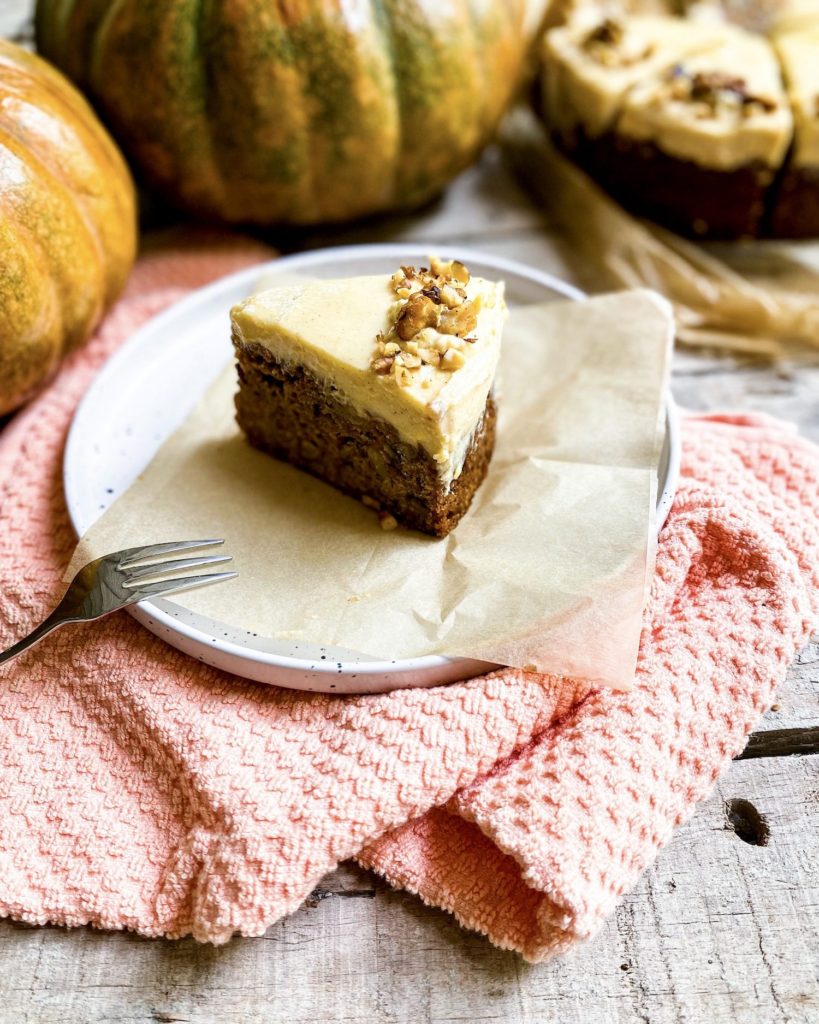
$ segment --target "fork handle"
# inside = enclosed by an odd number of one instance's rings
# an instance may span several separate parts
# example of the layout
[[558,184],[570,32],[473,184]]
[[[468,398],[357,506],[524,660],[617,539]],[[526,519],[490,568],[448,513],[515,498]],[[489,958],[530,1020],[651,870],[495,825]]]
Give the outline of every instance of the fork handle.
[[48,634],[54,630],[70,621],[76,621],[57,615],[56,610],[30,633],[5,651],[0,652],[0,665],[13,659],[36,644]]

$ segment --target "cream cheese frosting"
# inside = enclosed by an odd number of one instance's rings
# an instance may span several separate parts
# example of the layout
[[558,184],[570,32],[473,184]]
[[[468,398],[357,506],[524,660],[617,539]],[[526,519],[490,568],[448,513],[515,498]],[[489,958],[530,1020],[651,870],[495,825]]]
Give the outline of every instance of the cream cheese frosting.
[[668,71],[636,86],[626,97],[616,124],[617,133],[628,137],[652,142],[669,155],[715,169],[729,171],[757,161],[774,169],[782,162],[792,137],[793,119],[782,84],[779,65],[770,43],[763,38],[734,27],[720,26],[724,37],[722,45],[707,52],[687,57]]
[[498,363],[503,322],[507,316],[503,284],[472,277],[465,287],[467,299],[481,298],[473,342],[465,346],[462,364],[454,370],[424,365],[403,384],[393,374],[381,375],[372,368],[378,353],[378,339],[388,332],[394,320],[396,299],[390,274],[334,280],[313,280],[259,292],[233,308],[231,315],[233,335],[239,343],[264,345],[280,363],[302,366],[337,392],[335,397],[348,401],[358,413],[370,414],[391,424],[406,443],[423,446],[436,460],[443,480],[450,481],[458,477],[469,442],[481,421]]
[[819,0],[779,0],[769,18],[766,28],[775,35],[781,33],[788,33],[798,30],[819,28]]
[[571,139],[572,134],[579,126],[591,137],[599,136],[610,129],[629,90],[649,77],[660,74],[691,55],[716,49],[723,43],[726,27],[654,15],[630,15],[620,18],[602,18],[597,9],[593,18],[581,13],[567,25],[546,33],[544,44],[544,105],[548,120],[557,133]]
[[796,167],[819,166],[819,25],[799,31],[781,35],[776,39],[775,44],[781,59],[788,93],[793,110],[795,124],[794,145],[791,157],[791,165]]

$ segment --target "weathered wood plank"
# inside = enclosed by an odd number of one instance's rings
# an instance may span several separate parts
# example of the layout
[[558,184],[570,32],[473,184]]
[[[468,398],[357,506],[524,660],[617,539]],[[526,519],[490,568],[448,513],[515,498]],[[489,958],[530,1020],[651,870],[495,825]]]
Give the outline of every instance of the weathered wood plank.
[[[531,966],[460,929],[446,913],[430,910],[408,894],[395,893],[371,875],[347,865],[326,879],[321,888],[346,894],[325,896],[254,940],[236,940],[218,950],[188,941],[173,943],[146,941],[130,935],[28,928],[0,922],[0,1019],[45,1024],[87,1021],[147,1023],[161,1021],[310,1024],[328,1021],[415,1024],[533,1022],[559,1018],[563,1024],[677,1024],[681,1022],[720,1024],[809,1024],[819,1019],[819,801],[819,756],[736,762],[722,780],[716,795],[686,824],[598,937],[559,962]],[[769,835],[766,847],[743,841],[729,824],[724,805],[732,800],[747,800],[765,819]],[[737,828],[754,816],[740,806]],[[745,829],[753,840],[753,821]]]
[[33,0],[0,0],[0,37],[12,39],[19,42],[31,40],[31,17],[33,10]]
[[809,730],[819,726],[819,638],[815,638],[798,654],[794,663],[790,668],[786,680],[777,693],[770,709],[766,714],[755,731],[756,735],[768,731]]
[[739,759],[812,754],[819,753],[819,727],[815,727],[784,729],[769,729],[761,728],[751,736],[745,749]]
[[760,361],[753,362],[729,357],[678,351],[674,358],[672,385],[676,399],[683,407],[700,412],[715,409],[743,410],[765,413],[797,424],[802,433],[813,440],[819,440],[819,356],[773,365]]

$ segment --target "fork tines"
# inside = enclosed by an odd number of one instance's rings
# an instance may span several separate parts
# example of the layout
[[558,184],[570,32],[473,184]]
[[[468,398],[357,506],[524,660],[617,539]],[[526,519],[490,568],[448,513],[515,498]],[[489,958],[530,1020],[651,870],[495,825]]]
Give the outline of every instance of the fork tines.
[[180,577],[173,576],[169,579],[155,579],[187,569],[216,565],[231,561],[231,555],[199,555],[192,557],[159,561],[142,564],[145,560],[159,556],[224,544],[222,539],[202,540],[171,542],[132,548],[120,552],[116,568],[123,574],[122,585],[148,597],[166,595],[185,589],[191,589],[236,577],[237,573],[232,571]]
[[208,539],[206,540],[198,540],[171,542],[125,549],[118,553],[117,569],[124,569],[136,563],[152,557],[205,547],[219,546],[224,543],[224,539]]

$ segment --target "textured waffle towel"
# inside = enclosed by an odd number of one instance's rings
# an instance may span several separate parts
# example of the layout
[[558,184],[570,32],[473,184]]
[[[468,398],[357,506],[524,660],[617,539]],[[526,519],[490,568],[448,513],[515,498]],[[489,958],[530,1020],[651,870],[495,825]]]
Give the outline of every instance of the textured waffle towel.
[[[299,694],[243,683],[176,653],[123,613],[90,627],[66,629],[0,672],[0,912],[31,922],[84,923],[221,942],[237,931],[254,935],[297,906],[328,869],[352,856],[528,958],[539,960],[594,932],[744,742],[816,618],[819,601],[819,452],[787,427],[765,418],[688,418],[681,486],[662,538],[641,647],[637,686],[630,694],[593,691],[564,680],[508,671],[444,688],[351,699]],[[89,346],[70,361],[50,388],[0,435],[0,647],[26,632],[57,600],[62,572],[74,545],[61,490],[61,452],[73,409],[101,362],[136,326],[190,288],[260,257],[259,249],[212,244],[193,251],[161,251],[143,258],[121,303]]]

